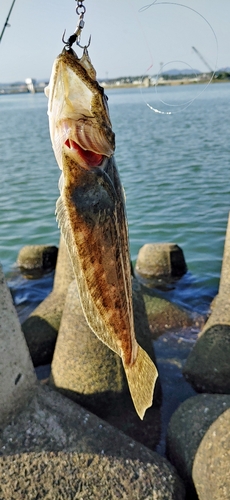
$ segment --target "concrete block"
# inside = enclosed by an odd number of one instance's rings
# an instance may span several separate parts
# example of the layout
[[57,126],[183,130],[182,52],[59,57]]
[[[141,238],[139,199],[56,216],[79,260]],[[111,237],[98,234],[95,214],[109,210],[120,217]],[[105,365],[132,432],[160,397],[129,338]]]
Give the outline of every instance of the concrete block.
[[175,412],[170,421],[167,434],[167,455],[170,461],[176,468],[186,485],[188,494],[188,499],[194,498],[193,494],[197,491],[200,500],[226,500],[230,498],[230,434],[229,430],[230,414],[230,395],[216,394],[200,394],[184,401]]
[[24,270],[51,270],[55,269],[57,258],[58,253],[58,249],[56,246],[46,245],[27,245],[22,248],[19,253],[17,259],[17,265]]
[[211,425],[203,438],[197,451],[193,465],[192,477],[200,500],[229,500],[230,496],[230,408],[228,408]]
[[15,500],[24,499],[59,500],[75,499],[90,500],[115,499],[134,500],[184,500],[184,487],[174,468],[167,460],[156,453],[139,444],[102,420],[56,392],[47,387],[38,387],[33,399],[18,417],[0,433],[0,466],[1,470],[0,493],[0,498]]
[[173,243],[147,243],[139,251],[136,263],[135,270],[136,274],[144,278],[152,279],[153,278],[161,279],[178,278],[187,272],[187,268],[182,249],[177,245]]
[[29,353],[12,300],[12,298],[4,277],[1,266],[0,267],[0,426],[4,426],[12,417],[23,408],[33,393],[36,383],[36,378]]
[[188,358],[184,367],[183,372],[184,376],[193,386],[198,392],[212,392],[230,394],[230,365],[229,361],[230,357],[230,217],[229,219],[226,236],[221,275],[219,287],[219,292],[213,304],[211,314],[200,334],[195,345]]
[[48,296],[29,316],[23,323],[22,327],[34,365],[35,366],[51,363],[55,346],[57,336],[60,324],[66,296],[69,285],[74,278],[72,266],[69,256],[68,251],[63,238],[61,236],[54,280],[53,290]]

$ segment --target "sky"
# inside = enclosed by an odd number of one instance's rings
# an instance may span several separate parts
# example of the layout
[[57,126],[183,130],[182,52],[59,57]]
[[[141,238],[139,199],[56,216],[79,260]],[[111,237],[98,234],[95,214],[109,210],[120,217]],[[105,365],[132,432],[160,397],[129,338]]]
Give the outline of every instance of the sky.
[[[213,70],[230,66],[230,0],[183,0],[179,1],[123,0],[83,0],[86,10],[81,40],[82,45],[87,44],[90,34],[92,38],[89,53],[99,79],[150,74],[154,75],[173,68],[184,69],[194,69],[205,72],[210,66]],[[76,12],[77,0],[16,0],[9,22],[11,26],[6,28],[0,46],[0,83],[22,81],[28,77],[47,80],[50,75],[53,61],[63,49],[62,36],[65,29],[67,38],[75,31],[78,20]],[[1,32],[13,0],[0,0],[0,32]],[[82,53],[81,49],[74,46],[79,58]],[[203,57],[201,57],[192,49],[193,45]]]

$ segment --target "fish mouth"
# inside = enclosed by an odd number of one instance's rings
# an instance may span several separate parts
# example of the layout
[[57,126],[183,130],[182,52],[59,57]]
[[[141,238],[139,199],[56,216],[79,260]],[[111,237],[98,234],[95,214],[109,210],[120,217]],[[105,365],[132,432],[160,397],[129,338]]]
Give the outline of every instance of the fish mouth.
[[57,141],[61,142],[62,147],[64,146],[66,154],[73,158],[79,165],[81,167],[88,170],[93,169],[98,167],[103,169],[105,165],[105,161],[113,155],[115,147],[115,136],[111,129],[104,123],[100,126],[91,119],[84,119],[73,120],[75,119],[67,119],[61,120],[57,128]]
[[91,150],[88,150],[84,149],[72,139],[67,139],[64,144],[67,147],[74,153],[78,153],[77,154],[80,160],[82,160],[84,165],[86,165],[90,168],[100,167],[102,164],[105,158],[105,156],[101,154],[95,152]]

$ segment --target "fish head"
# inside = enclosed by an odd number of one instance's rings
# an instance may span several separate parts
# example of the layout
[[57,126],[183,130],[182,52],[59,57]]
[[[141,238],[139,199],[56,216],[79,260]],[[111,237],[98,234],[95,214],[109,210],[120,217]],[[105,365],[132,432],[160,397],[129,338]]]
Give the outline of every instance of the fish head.
[[92,170],[99,167],[103,169],[107,163],[108,159],[113,155],[115,148],[115,136],[112,129],[107,102],[107,98],[104,93],[104,89],[100,86],[96,80],[96,73],[91,63],[87,50],[85,49],[82,57],[80,60],[73,50],[64,48],[63,52],[56,59],[53,66],[49,86],[44,90],[48,98],[48,111],[50,132],[51,140],[55,156],[59,166],[63,171],[64,163],[64,158],[68,157],[76,163],[80,167],[88,170]]

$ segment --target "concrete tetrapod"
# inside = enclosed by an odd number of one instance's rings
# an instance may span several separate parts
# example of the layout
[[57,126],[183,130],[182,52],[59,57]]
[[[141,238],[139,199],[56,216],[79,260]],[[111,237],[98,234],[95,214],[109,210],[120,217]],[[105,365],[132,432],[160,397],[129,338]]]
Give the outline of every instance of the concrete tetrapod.
[[187,272],[187,267],[182,249],[176,243],[146,243],[139,251],[135,268],[135,272],[140,276],[152,282],[155,278],[156,285],[159,280],[161,281],[178,278]]
[[35,366],[43,365],[51,363],[57,336],[60,324],[68,287],[74,277],[72,267],[67,249],[63,238],[61,236],[55,275],[53,289],[46,299],[37,307],[23,323],[22,327],[34,365]]
[[229,500],[230,496],[230,407],[225,412],[220,415],[213,423],[208,430],[202,440],[196,454],[193,465],[192,477],[200,500]]
[[216,297],[211,315],[200,334],[196,343],[187,360],[183,370],[184,376],[193,386],[198,392],[230,393],[230,365],[229,361],[230,357],[230,265],[230,216],[226,236],[219,290],[218,296]]
[[[84,316],[78,295],[76,282],[74,280],[69,288],[55,349],[51,369],[50,384],[58,388],[60,392],[106,420],[147,445],[154,448],[160,437],[160,418],[159,405],[155,404],[152,408],[148,410],[143,423],[136,414],[129,392],[126,378],[120,357],[99,340],[89,327]],[[143,299],[137,281],[133,279],[133,294],[135,329],[138,341],[155,362],[155,358]],[[155,400],[158,404],[160,398],[160,384],[158,379],[155,394]]]
[[195,489],[199,495],[199,500],[226,500],[230,498],[230,429],[229,425],[230,419],[230,395],[216,394],[200,394],[186,400],[180,405],[171,418],[168,428],[167,435],[167,455],[170,461],[176,468],[186,485],[187,489],[187,496],[188,500],[196,498]]
[[2,271],[2,267],[0,266],[0,359],[0,427],[4,426],[15,414],[21,410],[31,397],[36,385],[36,378],[28,350],[12,300],[10,292],[8,288]]
[[[194,320],[188,312],[175,304],[164,299],[156,296],[152,296],[145,293],[144,296],[144,300],[150,329],[153,339],[157,338],[163,333],[168,330],[173,329],[180,328],[189,327],[194,324]],[[198,317],[196,321],[201,321]]]
[[55,269],[57,259],[58,249],[56,246],[46,245],[25,245],[20,251],[18,255],[17,261],[17,265],[25,272],[26,270],[34,272],[37,270],[43,271],[47,270],[51,270]]
[[86,500],[115,500],[119,498],[126,500],[184,500],[184,487],[173,466],[164,458],[148,449],[76,404],[46,386],[38,386],[33,399],[13,422],[0,433],[0,448],[1,452],[0,461],[1,474],[0,489],[0,499],[15,500],[24,499],[55,500],[79,499]]

